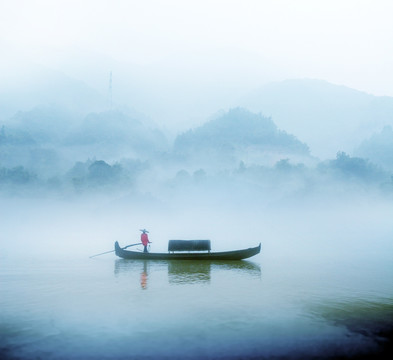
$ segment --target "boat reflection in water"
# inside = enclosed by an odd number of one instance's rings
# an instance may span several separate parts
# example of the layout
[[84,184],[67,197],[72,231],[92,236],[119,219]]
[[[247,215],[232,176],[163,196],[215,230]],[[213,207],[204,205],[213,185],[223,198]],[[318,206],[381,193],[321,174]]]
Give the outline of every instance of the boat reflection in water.
[[183,261],[168,261],[168,280],[170,284],[181,284],[210,283],[211,275],[211,263],[204,261],[194,261],[187,260]]
[[149,273],[152,271],[162,273],[167,269],[168,277],[168,281],[170,285],[194,284],[209,284],[214,273],[223,272],[221,271],[229,272],[233,271],[237,273],[248,277],[261,278],[261,270],[259,265],[255,263],[247,261],[218,261],[214,262],[208,261],[178,260],[174,261],[168,260],[157,261],[145,260],[133,260],[117,259],[115,262],[115,275],[123,274],[127,274],[135,276],[136,273],[140,273],[140,284],[142,289],[148,289]]

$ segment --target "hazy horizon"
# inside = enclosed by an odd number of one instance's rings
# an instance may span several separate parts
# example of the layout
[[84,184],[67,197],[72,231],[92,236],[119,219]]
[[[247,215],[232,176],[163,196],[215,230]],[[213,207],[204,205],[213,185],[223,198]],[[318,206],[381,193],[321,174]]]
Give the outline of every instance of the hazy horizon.
[[45,77],[59,73],[76,81],[83,82],[109,102],[109,73],[113,74],[112,96],[114,104],[133,108],[148,115],[158,126],[184,130],[197,124],[221,109],[226,110],[237,105],[240,98],[268,83],[288,79],[319,79],[379,96],[393,96],[393,73],[390,67],[393,51],[385,46],[392,41],[393,31],[390,25],[393,6],[389,1],[345,1],[316,2],[304,0],[294,3],[290,1],[202,1],[187,3],[180,1],[161,2],[152,0],[141,3],[125,1],[54,1],[40,0],[4,2],[0,3],[0,41],[3,69],[0,74],[4,94],[26,88],[32,93],[35,84],[46,81]]

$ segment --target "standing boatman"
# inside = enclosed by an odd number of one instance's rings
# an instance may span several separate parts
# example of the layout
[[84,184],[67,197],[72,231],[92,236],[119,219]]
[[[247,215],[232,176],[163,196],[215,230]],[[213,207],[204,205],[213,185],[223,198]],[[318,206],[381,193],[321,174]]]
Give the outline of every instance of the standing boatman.
[[147,247],[148,244],[152,242],[149,241],[148,234],[147,236],[148,231],[145,229],[139,231],[142,231],[141,238],[141,243],[142,243],[144,247],[144,251],[142,252],[146,253],[148,252]]

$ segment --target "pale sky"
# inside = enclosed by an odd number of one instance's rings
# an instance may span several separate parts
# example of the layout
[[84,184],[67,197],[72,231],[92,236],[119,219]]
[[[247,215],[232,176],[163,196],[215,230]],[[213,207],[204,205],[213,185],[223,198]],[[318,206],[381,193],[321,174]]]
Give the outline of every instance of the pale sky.
[[180,58],[185,69],[194,73],[189,75],[198,77],[198,64],[209,68],[213,77],[216,70],[225,76],[225,71],[236,73],[237,78],[262,75],[264,69],[270,73],[265,75],[268,80],[291,78],[316,78],[347,86],[377,95],[393,95],[393,1],[375,0],[331,0],[327,1],[287,0],[207,0],[190,1],[182,0],[151,0],[137,1],[115,0],[0,0],[0,45],[5,53],[11,51],[18,56],[62,70],[67,72],[67,60],[75,62],[74,53],[80,51],[95,54],[124,63],[163,66],[163,72]]

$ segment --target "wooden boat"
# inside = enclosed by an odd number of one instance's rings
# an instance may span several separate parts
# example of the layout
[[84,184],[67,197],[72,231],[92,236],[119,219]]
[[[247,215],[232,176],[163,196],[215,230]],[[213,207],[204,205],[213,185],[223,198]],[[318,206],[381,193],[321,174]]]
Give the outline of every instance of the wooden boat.
[[209,260],[213,261],[222,260],[240,260],[244,259],[249,258],[259,253],[261,248],[261,243],[257,247],[240,250],[221,252],[210,252],[210,250],[207,252],[184,252],[152,253],[146,253],[134,251],[125,250],[120,247],[118,242],[116,240],[115,245],[115,251],[116,255],[122,258],[126,259],[149,260]]

